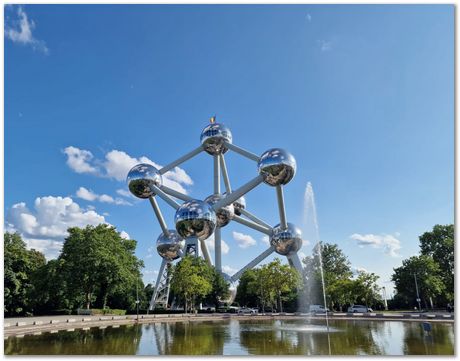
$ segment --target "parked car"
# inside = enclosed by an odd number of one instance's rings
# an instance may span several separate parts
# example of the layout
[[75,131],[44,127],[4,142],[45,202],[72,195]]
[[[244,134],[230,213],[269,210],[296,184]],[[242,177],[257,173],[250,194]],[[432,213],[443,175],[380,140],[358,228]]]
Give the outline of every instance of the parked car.
[[362,313],[373,312],[373,310],[372,309],[367,307],[363,305],[353,305],[349,307],[347,312],[350,313]]
[[238,310],[238,314],[257,314],[258,312],[258,310],[256,309],[244,307]]
[[313,313],[314,312],[319,313],[329,312],[329,309],[327,308],[325,309],[323,305],[316,305],[314,304],[309,306],[309,312]]

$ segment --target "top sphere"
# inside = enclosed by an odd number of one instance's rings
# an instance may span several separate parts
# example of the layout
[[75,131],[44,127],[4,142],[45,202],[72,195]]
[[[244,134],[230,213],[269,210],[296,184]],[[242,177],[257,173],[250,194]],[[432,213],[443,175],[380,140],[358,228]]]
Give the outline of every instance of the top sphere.
[[291,154],[283,149],[277,148],[272,148],[263,153],[258,163],[258,173],[263,176],[265,183],[271,186],[285,185],[294,177],[296,170],[296,160]]
[[207,153],[213,155],[217,155],[225,153],[228,149],[224,142],[232,143],[232,135],[230,130],[224,124],[218,123],[211,123],[204,128],[201,134],[200,139],[204,149]]
[[196,237],[201,240],[207,239],[208,237],[212,235],[216,226],[216,215],[211,205],[205,202],[198,200],[192,200],[183,203],[177,210],[175,216],[175,221],[176,229],[180,236],[185,238],[190,237]]
[[145,163],[141,163],[133,167],[128,173],[127,178],[128,187],[132,194],[137,197],[145,199],[151,196],[155,195],[150,185],[161,186],[162,184],[162,177],[158,170],[150,164]]

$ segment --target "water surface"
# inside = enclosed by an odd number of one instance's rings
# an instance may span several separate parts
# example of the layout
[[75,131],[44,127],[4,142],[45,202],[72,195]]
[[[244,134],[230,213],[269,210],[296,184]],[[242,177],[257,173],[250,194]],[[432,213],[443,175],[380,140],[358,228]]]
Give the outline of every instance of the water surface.
[[432,322],[432,334],[425,334],[419,322],[347,320],[330,320],[329,334],[322,320],[252,320],[246,321],[234,319],[217,321],[162,323],[121,326],[117,328],[78,330],[71,332],[64,331],[20,338],[11,337],[4,341],[5,354],[10,355],[144,355],[335,355],[454,355],[454,324]]

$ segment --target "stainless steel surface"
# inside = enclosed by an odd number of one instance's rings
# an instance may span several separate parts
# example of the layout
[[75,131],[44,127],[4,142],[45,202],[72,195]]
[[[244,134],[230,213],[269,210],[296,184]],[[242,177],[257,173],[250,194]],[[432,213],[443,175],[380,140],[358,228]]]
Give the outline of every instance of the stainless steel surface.
[[233,144],[227,143],[226,146],[229,149],[249,159],[254,161],[259,162],[260,158],[260,157],[244,149]]
[[279,148],[272,148],[263,153],[258,164],[258,173],[263,176],[265,183],[272,186],[285,185],[294,177],[296,170],[296,159],[288,152]]
[[167,227],[166,223],[159,207],[157,202],[155,198],[151,196],[150,198],[149,196],[149,200],[151,204],[158,221],[163,232],[166,236],[169,236],[169,231]]
[[155,194],[156,194],[172,207],[177,210],[178,209],[180,205],[169,196],[165,193],[158,187],[154,185],[151,185],[151,187]]
[[161,186],[162,182],[162,177],[158,170],[150,164],[144,163],[135,165],[128,173],[127,178],[127,184],[130,191],[133,195],[139,198],[145,199],[151,196],[155,195],[152,189],[152,185]]
[[263,182],[263,176],[259,175],[248,182],[233,192],[227,195],[213,206],[213,208],[217,210],[218,209],[229,204],[231,204],[238,200],[238,199]]
[[208,154],[215,155],[221,154],[225,153],[228,149],[227,144],[232,144],[232,136],[231,132],[228,127],[223,124],[219,123],[211,123],[204,128],[201,134],[200,139],[202,145],[204,149]]
[[301,261],[298,255],[298,253],[295,253],[287,256],[288,261],[291,266],[292,267],[296,269],[298,273],[302,276],[303,274],[303,269]]
[[221,193],[220,186],[220,168],[219,155],[214,155],[214,194],[219,194]]
[[226,193],[231,193],[232,191],[231,185],[230,182],[228,175],[225,159],[223,154],[222,153],[219,157],[220,162],[220,166],[222,173],[226,190]]
[[203,255],[203,256],[208,264],[211,266],[212,266],[212,261],[206,244],[204,240],[200,240],[200,244]]
[[207,239],[214,231],[216,224],[216,214],[212,207],[206,202],[198,200],[191,200],[183,203],[177,210],[175,216],[175,221],[176,229],[181,236],[185,238],[190,237],[197,237],[201,240]]
[[183,201],[189,201],[194,199],[194,198],[170,188],[163,185],[160,188],[162,191],[171,196],[175,198],[179,199]]
[[176,160],[165,166],[159,170],[160,174],[164,174],[175,167],[188,160],[195,156],[203,151],[203,148],[204,147],[200,146],[195,149]]
[[236,215],[233,218],[234,221],[238,223],[242,224],[253,229],[268,235],[270,236],[272,233],[272,229],[270,228],[265,227],[254,222],[246,219]]
[[[224,206],[219,209],[215,211],[217,223],[216,225],[219,227],[225,227],[233,218],[235,214],[233,204],[229,204],[229,205]],[[209,196],[203,200],[212,206],[223,198],[223,196],[219,194],[214,194]]]
[[287,229],[283,229],[279,224],[274,227],[272,235],[270,238],[270,243],[275,249],[278,254],[287,256],[294,254],[301,248],[302,245],[301,230],[291,223],[287,223]]
[[164,259],[168,261],[172,261],[182,256],[184,250],[185,244],[185,240],[174,230],[168,230],[168,236],[165,232],[161,233],[157,240],[156,245],[158,254]]
[[255,258],[231,277],[232,282],[236,282],[247,269],[250,269],[254,267],[271,254],[275,251],[274,247],[270,245],[270,247]]
[[215,229],[214,234],[215,255],[214,257],[215,263],[215,267],[218,272],[222,272],[222,260],[221,245],[222,241],[221,236],[221,228],[217,226]]
[[280,224],[282,229],[287,229],[287,222],[285,208],[284,201],[283,190],[282,186],[278,185],[276,188],[278,207],[280,219]]

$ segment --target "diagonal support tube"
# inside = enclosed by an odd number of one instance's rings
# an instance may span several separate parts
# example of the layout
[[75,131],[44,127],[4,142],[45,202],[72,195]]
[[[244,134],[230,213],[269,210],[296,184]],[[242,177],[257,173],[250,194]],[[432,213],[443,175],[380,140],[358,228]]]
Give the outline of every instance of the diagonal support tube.
[[259,162],[260,158],[260,157],[248,151],[233,144],[226,142],[225,143],[226,147],[231,150],[249,159],[254,161]]
[[258,185],[263,182],[263,178],[260,174],[258,176],[251,180],[250,181],[233,192],[214,204],[213,207],[215,211],[216,211],[223,207],[233,203],[234,202],[239,198],[245,194],[247,193]]
[[227,195],[228,194],[232,193],[232,190],[228,175],[225,159],[223,154],[222,153],[219,157],[220,159],[220,164],[223,177],[226,190]]
[[275,251],[274,247],[272,246],[271,246],[250,262],[231,277],[231,281],[233,282],[237,281],[246,270],[251,269],[254,267],[271,254]]
[[270,227],[268,228],[251,221],[243,218],[236,215],[234,215],[233,220],[239,223],[251,228],[268,235],[270,236],[272,233],[272,228]]
[[155,194],[156,194],[172,207],[177,210],[180,206],[177,202],[176,202],[158,187],[154,185],[151,185],[151,187]]
[[163,185],[159,187],[163,192],[178,199],[185,201],[189,201],[195,199],[187,195],[170,188]]
[[203,256],[208,264],[211,266],[212,266],[212,260],[211,260],[207,246],[205,242],[205,240],[200,240],[200,244],[203,255]]
[[203,151],[203,148],[200,144],[200,146],[188,153],[176,160],[165,166],[159,170],[159,173],[163,175],[164,174],[175,167],[184,162],[190,159]]
[[284,201],[283,190],[282,186],[277,185],[276,188],[277,197],[280,220],[280,222],[281,228],[284,230],[288,228],[287,223]]
[[297,253],[295,253],[295,254],[287,256],[288,261],[291,266],[292,267],[297,270],[301,277],[303,274],[303,269],[301,261]]
[[155,197],[150,196],[149,199],[155,214],[157,218],[161,228],[165,236],[168,237],[170,236],[170,233],[167,227],[166,223],[156,200]]
[[272,228],[272,227],[245,209],[240,209],[241,214],[247,217],[247,218],[260,225],[268,228]]

